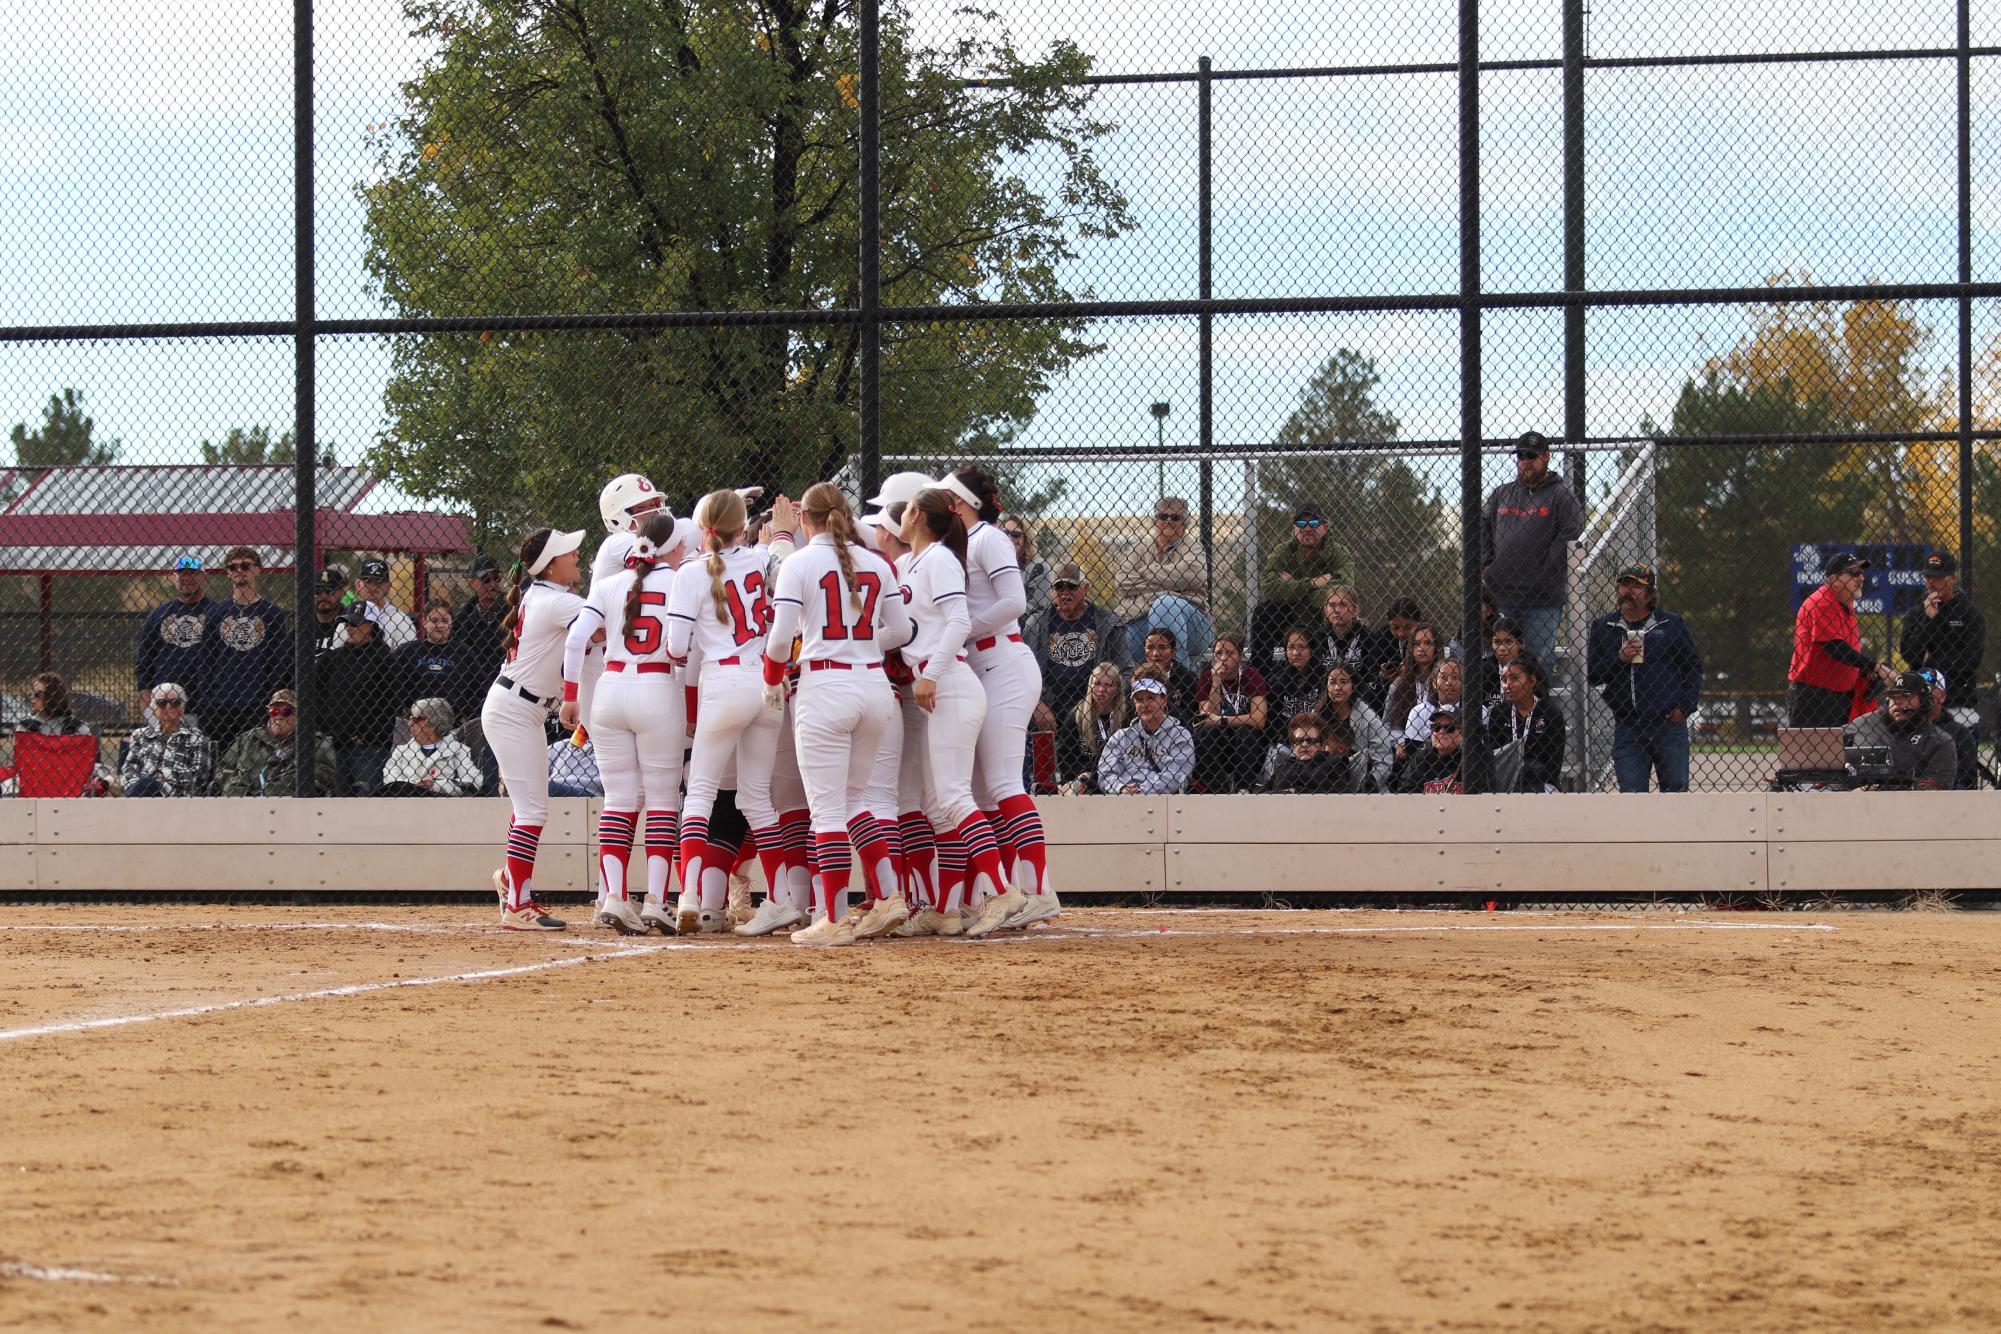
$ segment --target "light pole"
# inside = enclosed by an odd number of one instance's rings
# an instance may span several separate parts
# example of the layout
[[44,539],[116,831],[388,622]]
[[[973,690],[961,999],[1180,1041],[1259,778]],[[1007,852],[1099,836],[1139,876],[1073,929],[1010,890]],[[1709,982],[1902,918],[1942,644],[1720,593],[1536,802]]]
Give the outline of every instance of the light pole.
[[[1151,404],[1150,411],[1156,421],[1157,431],[1157,446],[1161,455],[1164,455],[1164,425],[1171,411],[1171,403],[1164,401],[1158,401]],[[1157,499],[1165,496],[1164,471],[1164,457],[1157,457]]]

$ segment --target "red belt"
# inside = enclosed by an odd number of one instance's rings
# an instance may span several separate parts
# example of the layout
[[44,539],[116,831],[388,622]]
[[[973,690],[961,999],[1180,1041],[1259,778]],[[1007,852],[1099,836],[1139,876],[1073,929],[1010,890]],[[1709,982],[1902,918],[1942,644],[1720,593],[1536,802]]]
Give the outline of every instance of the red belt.
[[[929,659],[919,661],[918,670],[920,673],[924,671],[928,665]],[[963,654],[959,654],[956,658],[957,662],[963,663],[967,661],[967,655]]]
[[[631,667],[637,674],[664,674],[672,671],[672,664],[657,662],[638,662]],[[607,662],[605,670],[609,672],[621,672],[627,670],[628,664],[627,660],[613,660]]]
[[[832,669],[845,671],[858,669],[855,664],[832,660],[809,660],[802,664],[805,670],[816,671]],[[860,665],[862,669],[882,670],[882,662],[876,661]]]
[[[1002,637],[988,636],[973,642],[972,647],[974,651],[984,651],[995,647]],[[1022,636],[1018,633],[1011,633],[1003,637],[1006,641],[1016,643],[1024,642]]]
[[742,661],[741,656],[733,656],[723,659],[715,660],[715,665],[722,666],[730,666],[739,665]]

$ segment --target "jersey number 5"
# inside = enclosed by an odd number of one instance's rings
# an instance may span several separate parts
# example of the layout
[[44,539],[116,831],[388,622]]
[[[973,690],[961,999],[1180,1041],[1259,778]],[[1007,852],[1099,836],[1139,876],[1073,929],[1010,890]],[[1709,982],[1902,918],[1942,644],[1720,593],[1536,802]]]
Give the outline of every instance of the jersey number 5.
[[863,602],[851,631],[845,617],[850,607],[846,586],[838,571],[829,571],[819,582],[825,597],[825,627],[822,638],[830,641],[850,639],[870,640],[874,638],[874,621],[881,585],[879,576],[871,572],[858,572],[855,580]]
[[667,600],[665,592],[642,591],[638,597],[642,612],[632,618],[625,629],[624,642],[627,653],[636,658],[645,657],[658,651],[664,643],[663,627],[658,617],[645,613],[645,608],[664,606]]

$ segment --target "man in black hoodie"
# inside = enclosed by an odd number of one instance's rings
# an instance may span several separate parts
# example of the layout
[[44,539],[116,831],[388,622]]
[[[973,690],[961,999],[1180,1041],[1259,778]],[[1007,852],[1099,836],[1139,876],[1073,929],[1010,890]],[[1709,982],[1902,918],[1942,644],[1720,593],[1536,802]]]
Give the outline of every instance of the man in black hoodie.
[[1977,742],[1979,731],[1976,685],[1985,645],[1984,616],[1971,600],[1957,589],[1957,562],[1950,552],[1934,552],[1922,566],[1927,596],[1904,616],[1898,651],[1912,670],[1936,669],[1950,683],[1945,707],[1954,720],[1971,731]]
[[1550,441],[1534,430],[1520,436],[1515,450],[1518,480],[1498,486],[1488,497],[1482,515],[1483,582],[1494,594],[1502,613],[1523,622],[1526,648],[1542,662],[1551,663],[1566,589],[1568,545],[1581,535],[1584,519],[1581,505],[1562,477],[1549,469]]
[[336,759],[337,796],[367,796],[379,787],[404,689],[399,668],[380,639],[366,603],[356,601],[343,612],[340,619],[346,630],[346,642],[317,660],[326,733],[332,738]]

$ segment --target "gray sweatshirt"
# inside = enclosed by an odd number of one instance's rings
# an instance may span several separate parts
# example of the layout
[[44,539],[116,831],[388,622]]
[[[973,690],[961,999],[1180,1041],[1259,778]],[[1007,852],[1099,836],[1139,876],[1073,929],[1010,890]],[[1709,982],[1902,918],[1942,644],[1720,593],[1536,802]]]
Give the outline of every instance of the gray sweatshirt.
[[1485,583],[1502,608],[1560,605],[1563,601],[1566,571],[1565,545],[1580,536],[1584,520],[1582,508],[1565,481],[1552,470],[1534,490],[1518,480],[1503,483],[1489,495],[1482,513],[1482,548],[1487,563]]

